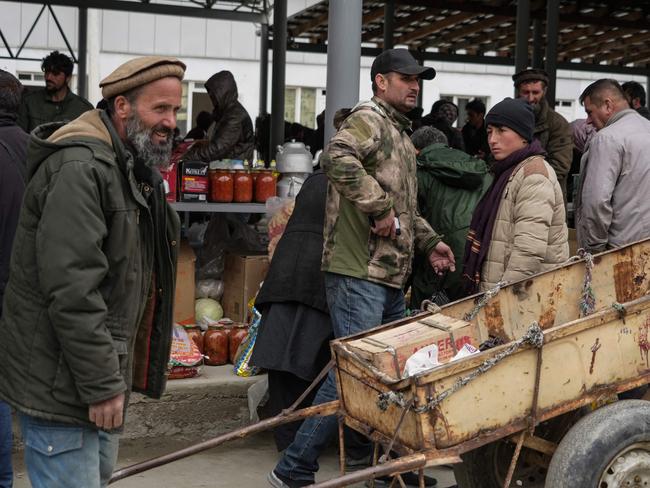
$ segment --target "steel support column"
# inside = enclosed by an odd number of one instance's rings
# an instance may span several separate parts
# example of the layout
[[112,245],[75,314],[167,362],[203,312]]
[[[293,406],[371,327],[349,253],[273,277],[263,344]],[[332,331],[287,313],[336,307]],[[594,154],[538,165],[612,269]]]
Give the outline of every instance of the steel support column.
[[384,28],[383,37],[384,41],[383,46],[384,50],[391,49],[394,47],[394,27],[395,5],[395,0],[386,0],[384,8]]
[[[418,94],[416,107],[422,107],[423,105],[423,92],[424,84],[423,82],[424,80],[420,78],[419,81],[419,86],[420,88]],[[423,65],[424,64],[424,60],[422,55],[422,51],[417,51],[417,53],[415,53],[415,57],[419,64]]]
[[268,94],[268,51],[269,47],[268,38],[268,24],[261,24],[260,33],[260,76],[259,99],[259,115],[263,115],[267,113]]
[[87,59],[88,9],[85,7],[79,7],[78,30],[78,41],[77,92],[81,97],[88,98]]
[[352,107],[358,102],[361,47],[362,10],[362,0],[330,0],[329,8],[327,70],[326,108],[325,123],[325,145],[334,133],[333,121],[335,112],[341,108]]
[[541,19],[535,19],[533,22],[533,48],[532,67],[537,68],[543,68],[543,54],[544,50],[543,41],[543,23]]
[[276,146],[284,143],[285,77],[286,54],[287,42],[287,0],[275,0],[273,10],[273,53],[272,76],[271,113],[271,138],[270,157],[272,158],[275,153]]
[[549,84],[546,95],[547,100],[551,108],[555,107],[556,80],[557,62],[557,50],[559,26],[559,0],[548,0],[547,7],[546,51],[545,56],[545,69],[549,77]]
[[517,5],[516,30],[515,65],[515,72],[518,72],[524,69],[528,66],[528,37],[530,22],[530,0],[518,0]]

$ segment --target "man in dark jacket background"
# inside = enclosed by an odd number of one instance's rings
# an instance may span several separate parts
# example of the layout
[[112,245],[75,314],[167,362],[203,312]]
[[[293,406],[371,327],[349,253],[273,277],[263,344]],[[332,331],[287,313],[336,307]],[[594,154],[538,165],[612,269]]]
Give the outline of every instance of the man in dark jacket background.
[[31,134],[27,167],[28,182],[17,228],[0,329],[0,397],[16,408],[25,444],[25,461],[32,488],[70,487],[99,488],[107,485],[116,461],[119,435],[131,389],[158,398],[164,390],[170,345],[179,223],[178,217],[165,200],[163,181],[156,167],[169,161],[185,65],[175,58],[149,56],[132,60],[122,65],[100,83],[108,109],[88,111],[70,123],[52,123],[37,127]]
[[633,81],[629,81],[622,84],[622,88],[626,96],[631,108],[632,108],[645,118],[650,120],[650,110],[646,105],[646,91],[640,83]]
[[213,123],[208,132],[208,141],[197,142],[189,149],[184,158],[200,160],[206,162],[223,159],[253,160],[254,136],[252,121],[246,110],[238,100],[238,91],[236,83],[231,71],[220,71],[209,78],[205,85],[213,105],[212,119]]
[[40,89],[33,90],[25,94],[19,112],[18,125],[28,132],[30,132],[39,125],[49,122],[73,120],[86,111],[90,110],[94,107],[85,99],[73,93],[69,86],[73,71],[73,62],[68,56],[58,51],[54,51],[43,59],[41,67],[44,74],[46,86]]
[[[2,303],[9,270],[9,261],[25,185],[25,164],[28,136],[21,128],[16,125],[17,112],[20,104],[23,87],[15,77],[4,70],[0,70],[0,318],[2,314]],[[12,488],[12,421],[10,406],[0,400],[0,488]]]
[[487,127],[484,120],[486,109],[485,105],[480,99],[473,99],[467,103],[466,108],[467,121],[462,130],[462,134],[466,153],[484,160],[490,155],[490,150],[487,139]]
[[411,289],[411,309],[418,309],[424,299],[430,299],[434,293],[443,291],[451,301],[456,300],[466,295],[462,281],[462,257],[474,209],[492,182],[492,177],[485,162],[447,145],[446,137],[440,130],[426,126],[416,130],[411,139],[417,151],[418,208],[421,216],[434,228],[445,237],[445,241],[451,248],[456,258],[456,271],[449,271],[441,277],[427,265],[427,257],[417,252],[414,260]]
[[573,149],[572,132],[568,122],[549,105],[546,99],[546,93],[549,80],[546,71],[539,69],[525,69],[512,76],[518,97],[526,101],[532,106],[535,116],[535,122],[534,137],[539,140],[547,155],[546,159],[555,172],[566,202],[567,179],[571,166],[573,155]]

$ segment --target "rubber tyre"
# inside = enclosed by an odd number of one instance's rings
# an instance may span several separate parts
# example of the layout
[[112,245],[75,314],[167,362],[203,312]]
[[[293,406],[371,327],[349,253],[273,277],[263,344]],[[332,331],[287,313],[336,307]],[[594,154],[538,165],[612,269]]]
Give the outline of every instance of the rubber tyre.
[[545,488],[570,488],[581,487],[600,488],[598,484],[605,470],[616,455],[635,443],[650,442],[650,402],[642,400],[623,400],[600,408],[579,420],[562,439],[552,458],[546,479]]

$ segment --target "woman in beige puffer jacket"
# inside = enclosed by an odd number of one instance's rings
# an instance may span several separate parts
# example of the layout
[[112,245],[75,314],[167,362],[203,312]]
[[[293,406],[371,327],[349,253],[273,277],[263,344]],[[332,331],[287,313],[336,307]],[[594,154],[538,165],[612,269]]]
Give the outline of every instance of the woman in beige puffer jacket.
[[554,171],[544,158],[545,153],[538,141],[533,139],[534,115],[531,107],[523,101],[507,98],[494,106],[486,117],[489,145],[495,160],[491,168],[495,175],[493,184],[476,208],[470,227],[465,255],[465,274],[470,292],[484,291],[493,287],[499,282],[513,282],[564,263],[569,258],[568,235],[562,191]]

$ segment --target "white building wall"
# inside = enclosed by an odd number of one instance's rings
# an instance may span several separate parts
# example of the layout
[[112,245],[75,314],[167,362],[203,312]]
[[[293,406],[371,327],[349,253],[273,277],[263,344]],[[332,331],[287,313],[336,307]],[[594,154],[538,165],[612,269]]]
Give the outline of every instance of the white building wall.
[[[89,16],[91,24],[88,34],[98,36],[96,52],[90,52],[88,80],[100,80],[121,64],[134,56],[152,54],[177,56],[187,64],[186,80],[195,81],[199,91],[203,82],[215,72],[225,69],[232,71],[238,83],[241,102],[253,117],[259,112],[259,74],[260,40],[258,34],[259,25],[252,23],[132,13],[106,10]],[[510,67],[427,61],[427,65],[435,66],[438,74],[434,81],[424,81],[423,96],[424,113],[442,95],[471,96],[483,96],[488,98],[488,108],[505,97],[513,95],[511,76],[514,68]],[[326,54],[287,52],[286,83],[288,87],[302,87],[317,88],[317,113],[324,109],[324,91],[326,83]],[[42,6],[15,2],[0,1],[0,27],[15,54]],[[609,75],[570,71],[558,71],[557,98],[571,102],[571,107],[557,107],[569,120],[585,116],[577,98],[584,88],[594,80]],[[22,55],[39,59],[55,48],[65,52],[67,48],[47,8],[30,36]],[[54,10],[73,48],[77,49],[78,12],[76,8],[56,6]],[[23,72],[40,73],[40,62],[0,59],[0,67],[14,73]],[[364,99],[371,97],[369,74],[372,59],[362,58],[361,63],[359,98]],[[290,15],[313,4],[316,0],[289,0],[288,11]],[[89,89],[89,100],[95,104],[101,96],[95,82]],[[647,80],[640,76],[617,76],[622,81],[633,79],[645,84]],[[269,106],[270,102],[272,52],[269,53]],[[5,48],[0,44],[0,55],[7,55]],[[190,126],[195,114],[190,114]]]

